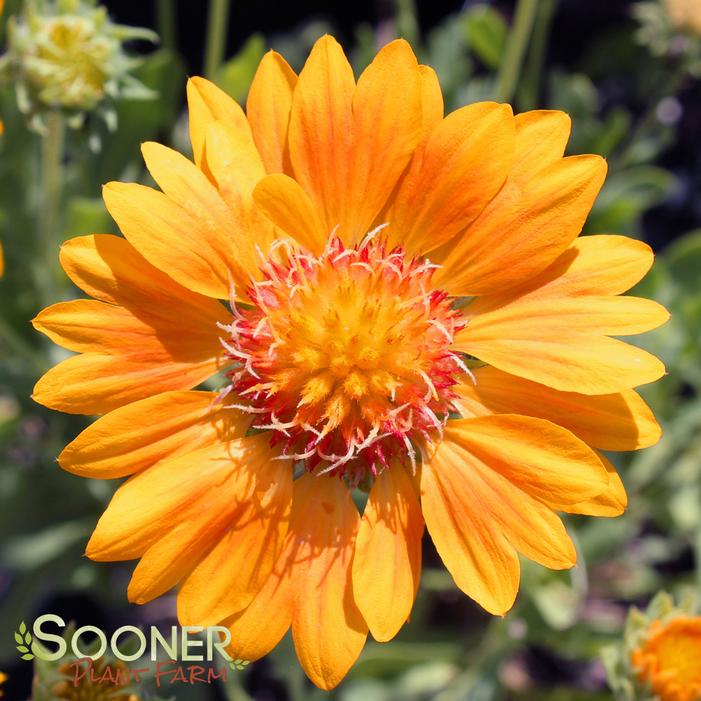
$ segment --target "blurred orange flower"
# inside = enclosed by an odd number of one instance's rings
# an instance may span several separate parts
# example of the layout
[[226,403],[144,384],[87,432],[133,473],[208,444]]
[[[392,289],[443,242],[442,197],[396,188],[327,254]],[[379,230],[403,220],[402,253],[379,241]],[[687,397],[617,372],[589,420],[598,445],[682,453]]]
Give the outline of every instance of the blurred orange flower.
[[[105,203],[124,235],[73,238],[60,252],[67,275],[94,299],[55,304],[38,315],[34,325],[59,344],[78,353],[49,371],[34,388],[37,402],[68,413],[104,414],[60,454],[63,469],[94,479],[130,477],[117,491],[87,546],[90,558],[108,561],[140,558],[129,586],[129,600],[144,603],[179,585],[178,614],[182,624],[226,624],[232,629],[232,656],[250,661],[270,652],[290,627],[301,664],[315,684],[327,690],[338,684],[360,654],[369,630],[378,641],[391,640],[410,615],[419,582],[424,522],[456,585],[491,613],[502,616],[514,603],[519,584],[518,552],[554,570],[574,566],[576,551],[556,511],[606,516],[622,514],[627,501],[620,477],[595,449],[630,450],[654,444],[661,433],[648,407],[632,388],[665,374],[659,359],[611,337],[642,333],[664,322],[669,314],[653,301],[620,295],[643,277],[654,259],[648,245],[619,235],[578,236],[605,177],[606,163],[597,155],[562,157],[570,132],[570,117],[558,111],[534,111],[514,116],[510,106],[483,101],[444,115],[441,91],[433,69],[418,64],[408,43],[396,40],[381,50],[357,81],[338,42],[327,35],[318,41],[299,76],[273,51],[264,57],[251,87],[246,111],[202,77],[187,84],[194,162],[163,145],[144,144],[144,159],[161,192],[139,184],[111,183],[104,188]],[[191,389],[222,372],[219,392]],[[362,516],[352,496],[369,492]]]
[[697,34],[701,35],[701,0],[666,0],[666,5],[668,13],[673,23],[680,29],[685,29]]
[[678,617],[665,622],[658,620],[654,621],[643,644],[632,652],[631,662],[637,673],[640,681],[648,685],[655,694],[663,701],[698,701],[701,696],[701,617]]

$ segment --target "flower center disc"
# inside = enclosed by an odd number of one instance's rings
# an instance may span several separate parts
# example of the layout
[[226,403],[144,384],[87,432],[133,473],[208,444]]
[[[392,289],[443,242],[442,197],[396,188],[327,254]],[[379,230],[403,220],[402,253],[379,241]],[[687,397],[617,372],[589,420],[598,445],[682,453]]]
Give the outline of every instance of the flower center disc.
[[230,389],[244,401],[235,406],[258,416],[252,427],[274,431],[273,443],[283,444],[283,455],[305,462],[307,469],[344,475],[356,484],[369,473],[374,476],[398,457],[415,464],[415,446],[441,430],[453,408],[451,388],[466,369],[459,356],[450,350],[454,335],[466,324],[443,291],[431,290],[430,283],[434,266],[427,261],[406,258],[400,248],[387,253],[385,246],[368,238],[363,244],[347,249],[339,239],[332,239],[320,257],[289,248],[283,264],[270,259],[262,266],[263,280],[253,283],[247,292],[254,305],[249,309],[236,310],[223,345],[236,366],[230,373]]

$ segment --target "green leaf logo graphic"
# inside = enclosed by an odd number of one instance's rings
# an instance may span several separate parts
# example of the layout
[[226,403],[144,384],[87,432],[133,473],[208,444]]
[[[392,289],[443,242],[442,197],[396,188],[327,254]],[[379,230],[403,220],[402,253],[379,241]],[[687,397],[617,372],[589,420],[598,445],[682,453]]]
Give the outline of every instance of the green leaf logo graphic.
[[240,659],[236,659],[230,662],[230,668],[233,670],[243,670],[249,663],[249,661]]
[[32,635],[28,630],[23,620],[20,624],[19,629],[14,634],[15,643],[17,643],[16,648],[21,654],[21,659],[26,660],[30,660],[34,659],[34,655],[31,651]]

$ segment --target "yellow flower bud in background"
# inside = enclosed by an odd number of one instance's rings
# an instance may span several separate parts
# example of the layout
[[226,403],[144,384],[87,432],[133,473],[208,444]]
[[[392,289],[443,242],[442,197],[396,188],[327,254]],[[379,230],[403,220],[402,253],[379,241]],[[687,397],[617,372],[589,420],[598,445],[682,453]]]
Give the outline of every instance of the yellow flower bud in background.
[[[15,83],[20,110],[31,116],[34,126],[40,126],[41,111],[60,109],[74,115],[74,125],[80,125],[86,112],[92,112],[103,106],[109,98],[150,96],[149,91],[129,73],[140,63],[126,54],[123,45],[124,41],[134,39],[157,41],[157,35],[146,29],[121,26],[111,22],[105,7],[96,4],[95,0],[26,0],[22,14],[8,18],[8,52],[2,59],[2,68]],[[103,113],[109,125],[111,115]]]

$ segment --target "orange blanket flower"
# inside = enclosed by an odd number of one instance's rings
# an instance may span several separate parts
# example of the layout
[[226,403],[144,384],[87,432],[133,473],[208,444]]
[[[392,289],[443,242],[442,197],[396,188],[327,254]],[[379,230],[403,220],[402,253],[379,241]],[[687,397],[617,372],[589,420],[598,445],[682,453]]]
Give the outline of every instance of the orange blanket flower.
[[[647,245],[618,235],[577,237],[605,177],[606,163],[598,155],[563,157],[571,122],[562,112],[536,111],[514,116],[508,104],[472,103],[446,116],[435,72],[419,64],[407,42],[396,41],[383,48],[357,81],[340,46],[329,35],[319,40],[298,77],[274,51],[264,57],[249,93],[247,111],[202,77],[188,82],[193,161],[157,143],[142,147],[147,167],[161,190],[115,181],[104,188],[105,203],[126,238],[106,235],[72,239],[61,250],[61,263],[71,279],[93,299],[56,304],[37,316],[35,327],[77,354],[50,370],[36,385],[35,400],[65,413],[104,414],[62,452],[59,464],[74,474],[101,479],[128,476],[97,525],[86,552],[96,560],[140,559],[128,588],[131,601],[146,602],[178,585],[178,614],[182,624],[225,624],[231,627],[234,657],[253,660],[269,652],[290,627],[301,664],[318,687],[336,686],[362,651],[368,631],[379,641],[391,640],[409,616],[420,580],[423,522],[458,587],[493,614],[508,612],[520,586],[518,552],[550,568],[571,568],[577,554],[556,511],[610,516],[622,513],[627,499],[620,478],[596,449],[631,450],[654,444],[660,435],[652,413],[632,388],[663,376],[663,364],[643,350],[611,337],[642,333],[663,323],[669,314],[653,301],[620,295],[644,276],[654,258]],[[355,486],[370,493],[361,515],[351,495]],[[193,390],[218,372],[217,391]]]
[[701,617],[680,616],[667,621],[655,620],[649,628],[645,641],[631,654],[631,662],[637,673],[638,679],[645,684],[663,701],[698,701],[701,697]]

